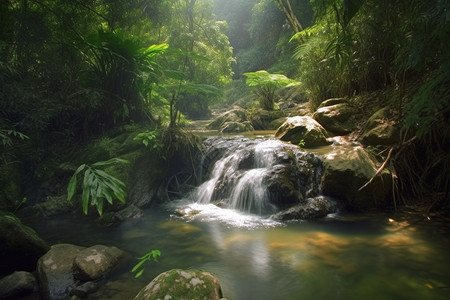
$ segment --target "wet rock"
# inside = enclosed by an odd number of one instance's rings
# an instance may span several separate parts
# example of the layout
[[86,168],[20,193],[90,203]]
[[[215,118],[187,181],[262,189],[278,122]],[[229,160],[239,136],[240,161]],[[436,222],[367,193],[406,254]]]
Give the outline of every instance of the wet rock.
[[101,226],[108,227],[119,225],[121,223],[126,220],[134,219],[138,219],[142,217],[144,214],[143,210],[132,204],[130,205],[124,209],[117,212],[109,212],[100,217],[99,222]]
[[337,135],[345,135],[355,130],[356,126],[354,119],[355,114],[357,113],[345,100],[340,98],[331,99],[324,101],[321,105],[313,115],[313,118],[318,122],[328,131],[333,133]]
[[28,271],[34,271],[36,268],[36,264],[39,258],[47,252],[50,248],[44,240],[32,229],[22,224],[20,220],[16,217],[14,215],[0,212],[0,277],[11,273],[17,270]]
[[396,144],[400,142],[400,133],[394,122],[390,121],[391,117],[388,109],[384,108],[379,110],[371,116],[364,126],[364,131],[360,138],[361,143],[365,145],[391,145]]
[[39,260],[37,266],[38,276],[41,293],[45,299],[62,299],[67,297],[72,289],[75,287],[75,281],[72,270],[73,266],[73,261],[80,251],[84,249],[84,247],[77,246],[69,244],[58,244],[52,246],[50,250],[43,256]]
[[99,289],[99,285],[97,283],[90,281],[88,282],[86,282],[74,288],[70,293],[71,296],[75,296],[80,298],[84,298],[88,296],[90,294],[95,292]]
[[5,277],[0,280],[0,299],[18,299],[27,296],[31,294],[35,291],[36,287],[36,281],[35,277],[31,273],[23,271],[16,271],[10,275]]
[[323,194],[336,198],[347,209],[356,211],[374,208],[381,208],[386,206],[390,194],[392,181],[391,174],[386,168],[365,188],[360,191],[358,189],[368,182],[376,173],[380,164],[365,150],[361,147],[339,147],[332,152],[325,156],[323,161],[324,169],[321,185]]
[[73,261],[73,269],[75,278],[82,281],[90,281],[99,279],[104,277],[111,273],[124,257],[126,253],[114,246],[110,247],[102,245],[96,245],[82,250],[77,253]]
[[330,143],[326,140],[328,134],[324,128],[316,121],[310,117],[306,116],[289,117],[284,124],[280,126],[275,134],[275,137],[283,141],[291,142],[291,143],[296,145],[303,140],[305,147],[313,147],[327,145]]
[[314,198],[308,198],[304,204],[299,204],[278,213],[272,216],[272,219],[279,221],[283,221],[303,219],[313,219],[322,218],[328,215],[328,214],[336,212],[337,209],[336,202],[327,197],[319,196]]
[[217,300],[222,299],[222,293],[219,280],[212,274],[208,272],[199,270],[187,270],[173,269],[159,275],[138,293],[134,300],[179,299],[200,299]]

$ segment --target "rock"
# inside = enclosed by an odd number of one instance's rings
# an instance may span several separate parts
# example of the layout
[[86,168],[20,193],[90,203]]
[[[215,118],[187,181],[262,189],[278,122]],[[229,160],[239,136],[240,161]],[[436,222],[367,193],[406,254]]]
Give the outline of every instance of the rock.
[[118,225],[124,221],[127,220],[133,219],[137,219],[141,218],[144,214],[143,210],[132,204],[130,205],[124,209],[117,212],[109,212],[103,215],[99,218],[99,222],[101,226],[108,227]]
[[44,240],[32,229],[22,224],[20,220],[11,214],[0,212],[0,276],[8,275],[17,270],[28,271],[34,271],[36,268],[36,264],[39,258],[47,252],[50,248]]
[[325,156],[323,161],[324,169],[321,185],[323,194],[337,198],[346,209],[357,211],[368,209],[385,207],[391,190],[392,180],[390,172],[386,169],[376,176],[372,183],[360,191],[357,190],[368,182],[374,176],[378,169],[376,161],[370,154],[361,147],[340,147]]
[[16,271],[10,275],[5,277],[0,280],[0,299],[18,299],[27,296],[35,291],[36,287],[36,281],[35,277],[31,273],[23,271]]
[[71,296],[75,296],[80,298],[84,298],[88,296],[90,294],[95,292],[99,289],[99,285],[97,283],[90,281],[88,282],[86,282],[74,288],[70,293]]
[[287,117],[282,117],[284,118],[279,118],[272,121],[267,125],[266,129],[269,130],[277,130],[287,119]]
[[43,256],[39,260],[37,266],[38,276],[41,293],[45,299],[62,299],[67,297],[72,289],[75,287],[75,281],[72,270],[73,266],[73,261],[80,251],[84,249],[84,247],[77,246],[69,244],[58,244],[52,246],[50,250]]
[[113,246],[109,247],[102,245],[96,245],[82,250],[77,253],[74,259],[73,264],[74,277],[79,280],[84,281],[91,281],[103,278],[113,271],[116,266],[120,263],[121,259],[125,257],[125,252]]
[[331,98],[321,102],[321,103],[318,108],[318,109],[323,107],[336,105],[337,104],[345,103],[346,104],[348,103],[347,99],[343,98]]
[[324,128],[316,121],[310,117],[306,116],[289,117],[284,124],[280,126],[275,134],[275,137],[283,141],[287,141],[292,143],[296,145],[303,140],[305,147],[313,147],[327,145],[330,143],[326,140],[328,134]]
[[399,130],[395,127],[389,124],[381,124],[363,133],[360,138],[361,143],[365,145],[370,145],[374,146],[379,145],[392,145],[396,144],[400,142],[400,134]]
[[321,196],[313,198],[308,198],[304,204],[299,204],[290,208],[280,212],[272,216],[272,219],[279,221],[295,220],[302,219],[313,219],[322,218],[328,215],[328,214],[336,212],[337,208],[335,201],[334,201],[327,197]]
[[219,281],[215,276],[208,272],[199,270],[188,270],[172,269],[159,275],[138,293],[134,300],[173,299],[185,300],[194,299],[217,300],[222,299],[222,293]]
[[[356,112],[349,104],[345,102],[341,102],[342,99],[329,99],[331,100],[324,101],[321,105],[313,115],[313,118],[318,122],[328,131],[333,133],[337,135],[345,135],[353,131],[356,127],[354,119]],[[326,106],[321,106],[325,104],[329,104]]]
[[36,215],[45,217],[58,215],[70,212],[70,211],[74,210],[74,204],[68,201],[66,195],[61,196],[48,196],[44,202],[25,208],[23,214],[29,214]]
[[379,110],[370,117],[366,123],[364,127],[364,131],[359,140],[362,144],[367,145],[391,145],[396,144],[400,142],[400,134],[399,130],[395,126],[394,122],[390,121],[391,117],[387,108]]
[[[251,124],[255,130],[264,130],[268,129],[268,126],[272,121],[285,117],[285,115],[282,110],[281,112],[280,110],[274,111],[269,111],[261,109],[259,109],[254,112],[252,112],[251,117]],[[278,128],[277,126],[275,129]]]
[[242,123],[238,122],[228,122],[224,123],[220,129],[220,132],[223,133],[237,133],[242,132],[253,131],[254,129],[250,122],[248,121],[246,121]]
[[226,123],[243,123],[249,121],[247,117],[247,113],[244,109],[237,107],[236,107],[231,110],[224,113],[215,118],[211,123],[207,125],[207,128],[211,130],[218,130],[222,132]]
[[141,208],[147,207],[151,205],[154,199],[158,199],[158,187],[160,186],[163,179],[167,174],[167,169],[165,161],[151,152],[148,153],[137,159],[131,171],[130,180],[131,183],[128,191],[127,202]]

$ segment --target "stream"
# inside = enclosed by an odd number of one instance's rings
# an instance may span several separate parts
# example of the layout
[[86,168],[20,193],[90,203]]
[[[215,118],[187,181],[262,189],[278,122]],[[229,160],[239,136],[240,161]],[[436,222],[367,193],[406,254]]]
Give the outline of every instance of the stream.
[[[450,294],[450,239],[448,228],[434,219],[428,220],[418,213],[373,213],[351,214],[337,212],[320,219],[280,222],[269,217],[273,209],[263,187],[258,187],[257,196],[245,196],[253,203],[251,208],[236,203],[236,190],[228,187],[220,198],[227,205],[215,206],[209,185],[216,184],[219,170],[211,166],[202,183],[190,196],[156,208],[146,209],[143,218],[127,221],[114,228],[102,228],[88,217],[77,215],[50,217],[45,220],[23,220],[51,244],[58,243],[70,243],[83,246],[91,246],[97,244],[114,245],[130,253],[132,257],[139,257],[153,249],[159,249],[162,254],[158,261],[145,265],[145,272],[136,280],[130,270],[138,260],[131,258],[95,293],[90,295],[88,299],[132,299],[149,282],[159,274],[172,268],[191,269],[204,269],[216,275],[220,280],[224,296],[227,300],[279,299],[447,299]],[[246,184],[249,177],[265,173],[262,168],[273,167],[274,160],[259,160],[256,166],[242,173],[231,185],[237,187]],[[181,208],[193,213],[180,216],[174,212]],[[263,206],[254,203],[256,198],[264,198]],[[265,142],[269,147],[276,148],[271,142]],[[261,184],[260,179],[250,185]]]

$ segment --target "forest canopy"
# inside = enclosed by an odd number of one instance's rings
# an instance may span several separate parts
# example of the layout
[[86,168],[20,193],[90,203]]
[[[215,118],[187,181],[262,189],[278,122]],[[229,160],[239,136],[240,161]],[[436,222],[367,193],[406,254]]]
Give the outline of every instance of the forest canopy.
[[402,142],[415,149],[408,154],[401,165],[413,164],[408,169],[419,168],[421,175],[414,174],[413,180],[427,182],[427,189],[448,190],[448,176],[441,175],[432,183],[431,177],[437,166],[450,167],[450,160],[443,149],[448,149],[448,127],[450,95],[449,2],[442,0],[423,1],[417,0],[190,0],[2,0],[0,5],[0,145],[2,152],[0,164],[5,166],[25,158],[30,173],[36,172],[34,162],[42,161],[52,145],[81,143],[131,124],[147,124],[152,127],[175,126],[185,118],[209,118],[211,105],[225,99],[224,89],[244,85],[245,74],[264,70],[271,74],[282,74],[299,82],[313,109],[318,107],[322,101],[332,97],[360,97],[371,100],[359,103],[361,107],[379,106],[388,108],[393,120],[402,130]]

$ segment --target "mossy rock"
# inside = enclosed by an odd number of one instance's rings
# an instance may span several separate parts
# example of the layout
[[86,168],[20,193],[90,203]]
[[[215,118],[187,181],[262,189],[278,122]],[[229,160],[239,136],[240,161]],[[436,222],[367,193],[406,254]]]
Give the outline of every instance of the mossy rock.
[[134,300],[147,300],[168,299],[191,300],[189,299],[203,300],[218,300],[222,299],[222,293],[219,281],[214,275],[208,272],[199,270],[190,270],[172,269],[159,275],[138,293]]
[[33,271],[35,270],[38,259],[47,252],[50,248],[44,240],[31,228],[22,224],[20,220],[12,214],[6,213],[0,211],[0,263],[1,267],[0,276],[9,274],[14,271]]
[[243,123],[247,121],[248,121],[247,113],[246,110],[236,107],[231,110],[224,113],[215,118],[211,123],[207,125],[207,129],[214,130],[222,130],[224,124],[232,122],[233,123]]
[[367,121],[364,127],[364,131],[359,139],[362,144],[375,146],[378,145],[392,145],[396,144],[400,142],[400,131],[391,120],[392,118],[388,108],[383,108],[374,113]]

